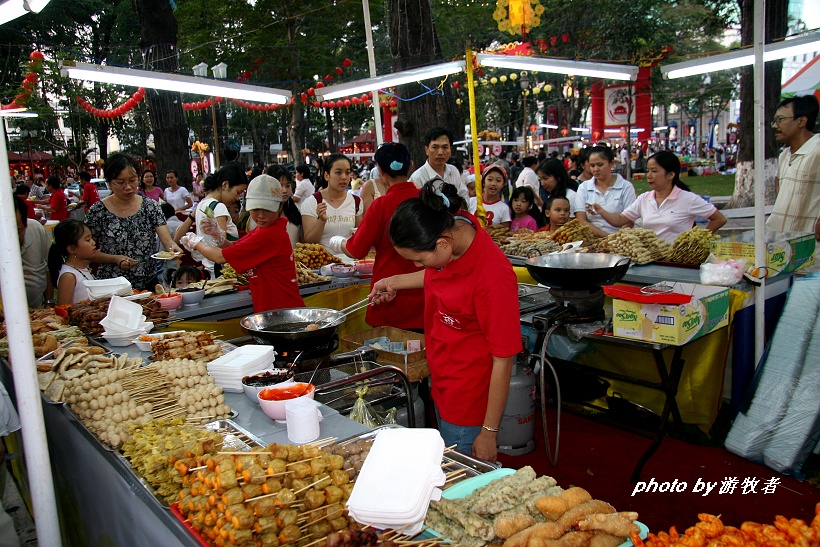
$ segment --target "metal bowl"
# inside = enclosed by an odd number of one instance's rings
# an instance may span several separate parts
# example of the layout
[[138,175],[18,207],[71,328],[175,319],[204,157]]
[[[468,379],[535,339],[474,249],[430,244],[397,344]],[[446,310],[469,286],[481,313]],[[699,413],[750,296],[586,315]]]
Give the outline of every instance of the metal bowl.
[[[339,325],[344,321],[344,314],[336,310],[321,308],[284,308],[254,314],[247,316],[240,321],[240,325],[259,343],[273,345],[277,352],[288,351],[300,351],[309,350],[327,343],[335,336]],[[335,321],[331,324],[311,331],[304,330],[309,325],[315,323],[322,323],[327,321]]]
[[578,290],[592,289],[619,281],[626,273],[630,264],[630,258],[619,255],[602,253],[563,253],[529,258],[526,263],[527,270],[536,281],[553,289]]

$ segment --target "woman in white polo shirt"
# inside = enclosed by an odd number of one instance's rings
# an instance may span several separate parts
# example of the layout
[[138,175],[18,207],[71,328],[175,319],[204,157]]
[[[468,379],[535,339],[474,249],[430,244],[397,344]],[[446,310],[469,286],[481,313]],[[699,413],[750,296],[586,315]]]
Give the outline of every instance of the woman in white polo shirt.
[[613,151],[607,146],[595,146],[590,149],[589,156],[589,165],[593,175],[592,179],[585,181],[579,185],[575,198],[574,210],[577,219],[583,224],[588,225],[593,233],[599,237],[605,237],[609,234],[617,231],[617,227],[608,222],[601,215],[597,213],[594,206],[599,205],[606,211],[616,214],[621,213],[635,201],[636,197],[634,186],[620,175],[612,172],[615,159]]
[[653,230],[660,238],[672,243],[679,234],[692,228],[697,217],[709,218],[709,224],[705,227],[714,233],[727,222],[723,214],[700,196],[689,191],[688,187],[680,181],[680,161],[674,153],[667,151],[660,151],[649,158],[647,164],[647,180],[651,190],[641,195],[620,214],[607,211],[604,207],[597,203],[593,205],[594,211],[612,225],[618,227],[632,223],[641,217],[644,228]]

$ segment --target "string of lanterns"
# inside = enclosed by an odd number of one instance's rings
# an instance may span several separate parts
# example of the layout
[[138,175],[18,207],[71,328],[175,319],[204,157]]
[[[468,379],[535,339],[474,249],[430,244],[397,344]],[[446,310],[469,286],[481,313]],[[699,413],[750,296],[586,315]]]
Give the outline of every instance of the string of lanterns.
[[[497,77],[483,78],[479,80],[474,80],[473,85],[474,87],[491,85],[504,84],[509,81],[513,82],[517,81],[519,77],[518,73],[512,72],[509,76],[505,74]],[[524,96],[534,95],[538,95],[543,92],[548,94],[553,90],[552,85],[547,83],[542,83],[526,89],[522,91]],[[453,82],[453,87],[459,90],[465,84],[457,80]],[[461,105],[463,102],[461,98],[456,98],[456,104]],[[531,71],[530,74],[537,74],[537,71]]]
[[0,110],[5,110],[23,108],[31,97],[36,87],[37,82],[39,78],[38,74],[42,71],[44,57],[42,53],[38,51],[32,51],[29,56],[28,71],[21,83],[21,87],[18,93],[9,105],[0,105]]
[[76,100],[81,107],[89,113],[97,117],[109,119],[114,118],[121,117],[136,107],[144,98],[146,90],[141,87],[121,104],[109,109],[100,109],[95,107],[89,103],[82,97],[78,96]]

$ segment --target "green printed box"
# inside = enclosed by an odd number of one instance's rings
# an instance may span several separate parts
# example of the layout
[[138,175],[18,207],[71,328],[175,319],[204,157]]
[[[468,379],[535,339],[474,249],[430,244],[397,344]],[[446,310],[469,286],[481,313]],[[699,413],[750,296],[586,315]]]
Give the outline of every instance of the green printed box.
[[691,303],[683,305],[647,304],[618,299],[613,299],[613,332],[615,336],[673,345],[681,345],[728,325],[729,295],[729,288],[685,283],[675,283],[673,292],[692,295]]
[[[814,257],[816,240],[815,233],[791,232],[766,232],[766,267],[770,269],[769,275],[794,271],[814,264]],[[711,243],[711,252],[721,259],[745,259],[749,266],[755,265],[755,246],[754,231],[749,231],[716,240]]]

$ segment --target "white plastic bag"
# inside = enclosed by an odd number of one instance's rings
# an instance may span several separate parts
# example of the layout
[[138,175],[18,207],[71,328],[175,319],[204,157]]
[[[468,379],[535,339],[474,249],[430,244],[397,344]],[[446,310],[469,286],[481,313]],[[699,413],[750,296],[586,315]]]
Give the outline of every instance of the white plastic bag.
[[741,281],[746,270],[746,261],[742,259],[738,260],[731,259],[724,261],[717,258],[714,254],[710,254],[706,262],[700,266],[700,283],[707,285],[730,286],[737,284]]

